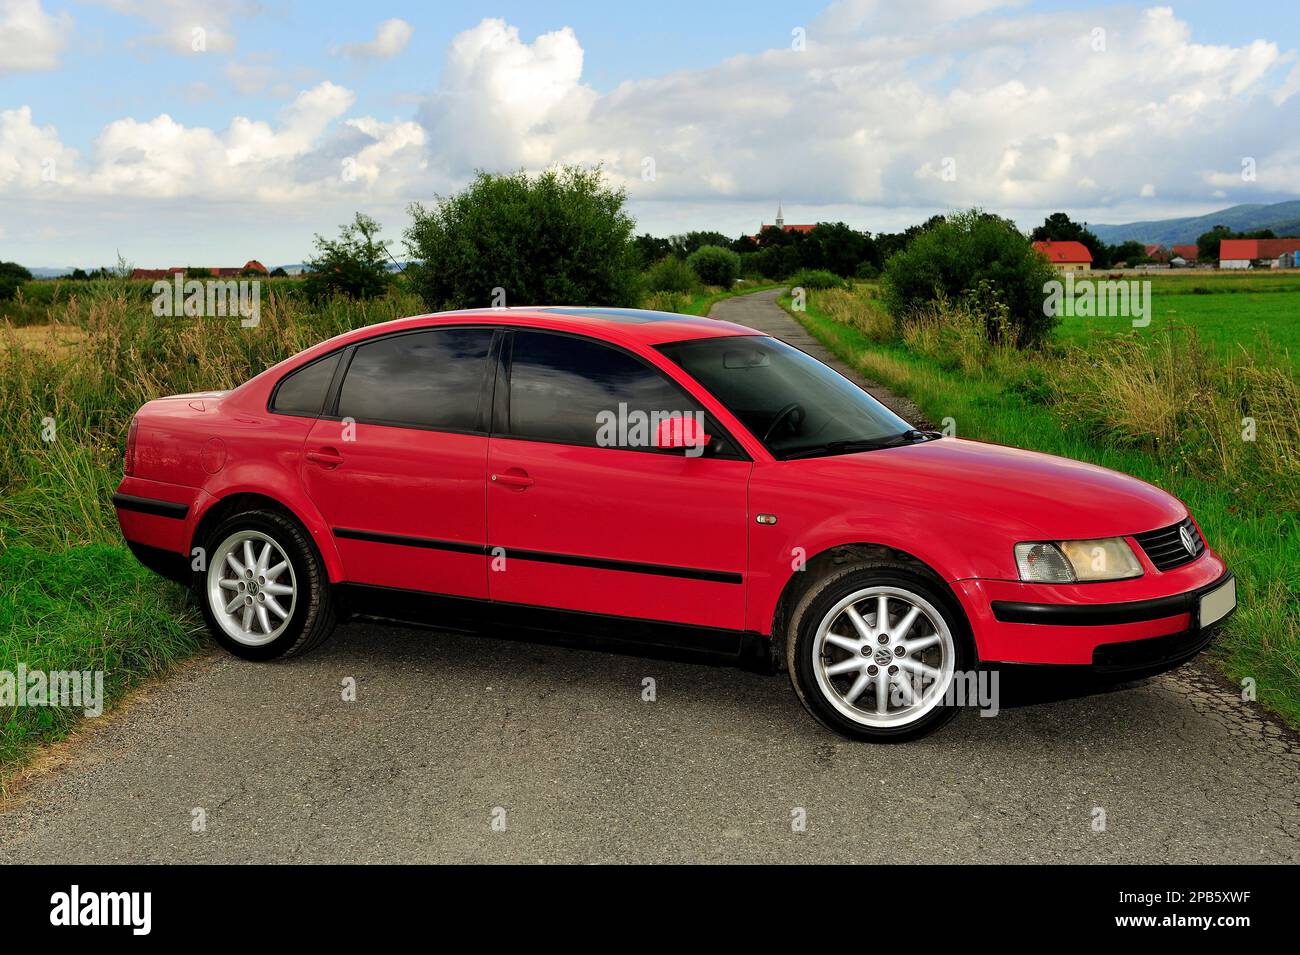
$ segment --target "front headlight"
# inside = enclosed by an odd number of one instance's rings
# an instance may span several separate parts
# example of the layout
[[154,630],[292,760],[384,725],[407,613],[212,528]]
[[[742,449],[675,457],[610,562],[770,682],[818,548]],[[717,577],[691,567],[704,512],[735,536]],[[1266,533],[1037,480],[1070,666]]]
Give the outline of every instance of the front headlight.
[[1015,553],[1020,579],[1027,582],[1058,583],[1089,582],[1126,579],[1142,575],[1142,569],[1131,549],[1122,537],[1090,540],[1021,543],[1016,545]]

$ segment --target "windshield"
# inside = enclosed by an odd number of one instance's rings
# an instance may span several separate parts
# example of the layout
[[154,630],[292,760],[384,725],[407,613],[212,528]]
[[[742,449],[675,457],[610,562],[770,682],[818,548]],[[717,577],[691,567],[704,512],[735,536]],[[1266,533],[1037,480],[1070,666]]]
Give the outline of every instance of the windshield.
[[691,340],[658,346],[659,350],[707,389],[779,458],[851,452],[902,443],[925,437],[859,387],[809,355],[777,339],[763,336],[740,336]]

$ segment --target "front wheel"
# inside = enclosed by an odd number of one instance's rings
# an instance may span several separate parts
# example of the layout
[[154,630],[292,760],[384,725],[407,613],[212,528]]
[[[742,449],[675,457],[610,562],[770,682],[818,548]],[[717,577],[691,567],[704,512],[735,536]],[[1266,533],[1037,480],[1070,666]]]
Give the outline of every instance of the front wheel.
[[321,560],[305,531],[293,519],[274,511],[252,511],[234,515],[217,526],[207,540],[207,568],[196,575],[195,583],[205,621],[215,640],[233,654],[249,660],[267,660],[304,653],[324,641],[335,625],[334,605],[328,579]]
[[905,565],[888,560],[839,569],[811,589],[794,611],[787,640],[787,663],[794,689],[805,707],[823,724],[853,738],[876,741],[902,741],[930,733],[957,714],[950,690],[956,673],[970,669],[974,657],[963,620],[936,584]]

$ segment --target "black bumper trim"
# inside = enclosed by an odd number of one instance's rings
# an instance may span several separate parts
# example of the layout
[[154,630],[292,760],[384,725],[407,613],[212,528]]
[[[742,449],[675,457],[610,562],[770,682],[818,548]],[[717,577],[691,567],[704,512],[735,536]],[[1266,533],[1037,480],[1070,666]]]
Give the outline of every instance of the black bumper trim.
[[1104,626],[1161,619],[1185,613],[1195,614],[1200,596],[1223,585],[1234,577],[1229,570],[1211,584],[1180,594],[1140,601],[1106,604],[1038,604],[1003,601],[993,601],[991,607],[996,620],[1006,623],[1069,626]]
[[118,493],[114,493],[112,500],[115,508],[174,519],[184,519],[188,513],[188,505],[172,502]]
[[190,585],[193,579],[193,574],[185,555],[127,539],[127,544],[132,553],[143,566],[165,578],[186,586]]

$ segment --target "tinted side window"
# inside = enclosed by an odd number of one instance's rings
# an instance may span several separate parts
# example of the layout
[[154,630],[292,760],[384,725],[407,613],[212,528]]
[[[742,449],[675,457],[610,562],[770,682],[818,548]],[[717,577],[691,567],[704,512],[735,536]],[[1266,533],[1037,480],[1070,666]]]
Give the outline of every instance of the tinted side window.
[[484,370],[493,331],[488,328],[452,328],[393,336],[358,346],[341,386],[337,415],[363,421],[463,431],[477,430],[479,423],[479,406]]
[[[519,437],[586,446],[620,446],[644,449],[648,444],[633,437],[625,444],[608,441],[609,427],[602,434],[601,424],[620,414],[620,404],[629,422],[635,422],[635,414],[694,413],[700,408],[656,370],[633,357],[598,343],[568,336],[519,331],[515,333],[511,359],[509,411],[507,433]],[[722,438],[707,452],[715,455],[730,448]],[[706,429],[717,436],[717,428],[706,421]]]
[[340,353],[336,353],[297,370],[282,380],[276,391],[273,402],[273,410],[288,414],[318,416],[321,412],[328,388],[338,364]]

